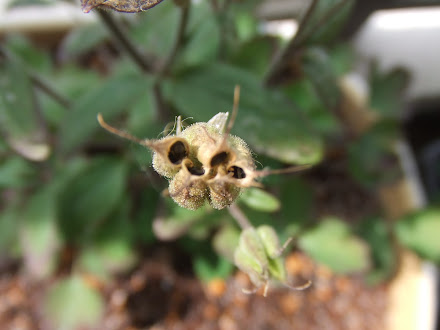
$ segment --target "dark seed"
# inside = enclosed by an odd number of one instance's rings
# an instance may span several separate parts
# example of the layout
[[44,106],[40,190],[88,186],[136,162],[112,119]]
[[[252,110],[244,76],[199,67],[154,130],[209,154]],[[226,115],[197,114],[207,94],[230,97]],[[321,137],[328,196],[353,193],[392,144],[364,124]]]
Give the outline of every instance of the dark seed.
[[231,166],[228,171],[229,173],[233,173],[233,178],[240,179],[242,179],[246,177],[246,175],[245,171],[241,168],[236,166]]
[[179,141],[175,143],[170,147],[170,149],[168,155],[169,160],[174,164],[177,165],[181,163],[183,159],[187,157],[187,150],[184,143],[180,141]]
[[191,167],[187,169],[189,170],[188,171],[193,175],[200,176],[204,174],[205,172],[203,168]]
[[217,166],[224,162],[228,159],[229,155],[227,152],[222,152],[212,157],[210,164],[213,167]]

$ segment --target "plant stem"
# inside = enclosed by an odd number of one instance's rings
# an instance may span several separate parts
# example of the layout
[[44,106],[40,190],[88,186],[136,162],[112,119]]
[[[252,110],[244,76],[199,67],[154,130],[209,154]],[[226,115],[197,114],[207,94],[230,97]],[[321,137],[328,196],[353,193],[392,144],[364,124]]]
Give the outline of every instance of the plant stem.
[[238,204],[233,204],[227,208],[232,217],[236,220],[240,227],[244,230],[244,229],[252,227],[252,225],[248,218],[246,216],[242,211],[237,205]]
[[45,93],[52,98],[62,106],[66,108],[66,109],[70,109],[72,106],[71,102],[67,97],[63,95],[52,86],[44,79],[34,72],[29,72],[29,75],[32,82],[36,87]]
[[286,63],[291,59],[294,52],[307,41],[309,37],[323,26],[335,14],[344,6],[347,4],[348,0],[342,0],[332,7],[310,27],[306,27],[315,10],[318,0],[313,0],[312,4],[309,7],[300,24],[297,33],[292,38],[287,46],[276,56],[264,78],[265,85],[269,85],[274,82],[277,75],[286,65]]
[[190,7],[189,1],[185,6],[180,7],[180,18],[177,31],[177,35],[173,46],[171,51],[166,59],[163,63],[159,71],[159,78],[168,73],[172,66],[183,43],[187,24],[188,24],[189,11]]
[[165,123],[170,118],[170,114],[167,106],[164,100],[162,93],[162,90],[159,81],[156,81],[154,85],[153,86],[153,93],[155,105],[155,108],[156,120],[160,122]]
[[[65,96],[55,89],[49,82],[34,71],[26,66],[26,63],[22,63],[22,61],[19,61],[23,67],[30,78],[32,83],[38,88],[45,93],[51,97],[62,106],[68,109],[71,108],[71,101]],[[2,56],[6,59],[10,61],[16,61],[20,59],[18,59],[6,49],[0,45],[0,56]]]
[[298,36],[302,34],[307,23],[310,19],[318,2],[317,0],[313,0],[309,7],[308,7],[307,11],[301,20],[298,30],[295,35],[291,38],[289,42],[275,57],[270,66],[268,71],[265,75],[264,82],[265,85],[268,85],[272,83],[275,77],[284,66],[289,59],[291,55],[293,50],[297,47],[298,43]]
[[143,56],[132,42],[130,38],[118,21],[114,19],[111,13],[107,12],[103,10],[97,10],[97,12],[107,27],[112,33],[112,36],[115,37],[133,60],[141,69],[145,73],[154,73],[154,65]]

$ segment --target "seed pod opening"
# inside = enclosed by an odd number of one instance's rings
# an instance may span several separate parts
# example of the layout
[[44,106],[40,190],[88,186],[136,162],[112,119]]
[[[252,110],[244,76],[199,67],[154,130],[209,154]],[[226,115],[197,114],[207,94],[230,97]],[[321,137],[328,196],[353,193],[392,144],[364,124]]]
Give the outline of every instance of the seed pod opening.
[[153,158],[153,167],[157,173],[167,178],[171,178],[179,171],[182,166],[182,162],[188,157],[189,151],[189,146],[188,142],[184,139],[179,137],[167,137],[158,141],[152,142],[150,148],[154,151]]
[[168,158],[170,162],[176,165],[181,164],[181,163],[188,155],[188,146],[181,141],[176,142],[170,146],[168,153]]
[[228,168],[228,173],[232,173],[232,177],[236,179],[241,179],[246,178],[246,174],[244,170],[244,169],[238,166],[232,166]]
[[215,167],[221,164],[222,164],[226,163],[229,159],[230,158],[230,154],[228,152],[224,151],[223,151],[219,153],[218,153],[211,158],[211,162],[210,163],[211,167]]

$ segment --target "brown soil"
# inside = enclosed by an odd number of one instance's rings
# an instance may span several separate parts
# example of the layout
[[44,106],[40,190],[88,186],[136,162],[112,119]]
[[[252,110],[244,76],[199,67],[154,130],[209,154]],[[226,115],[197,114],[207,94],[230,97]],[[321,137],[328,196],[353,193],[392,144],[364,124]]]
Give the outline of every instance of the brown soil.
[[[198,280],[176,265],[170,257],[174,252],[170,245],[162,245],[130,274],[119,279],[113,283],[104,285],[89,277],[85,278],[90,285],[99,287],[107,301],[105,316],[97,329],[119,330],[150,329],[301,329],[384,329],[384,316],[387,304],[387,289],[383,286],[372,288],[366,287],[361,278],[355,277],[337,276],[324,267],[315,265],[309,258],[298,252],[290,254],[285,262],[293,284],[300,284],[310,278],[313,282],[312,287],[304,291],[295,291],[282,287],[270,287],[267,297],[263,297],[261,291],[253,295],[244,294],[241,289],[252,287],[245,274],[238,272],[226,282],[219,279],[202,285]],[[3,329],[25,330],[50,329],[49,322],[41,316],[41,303],[43,295],[49,283],[33,284],[19,273],[2,275],[0,281],[0,323]]]

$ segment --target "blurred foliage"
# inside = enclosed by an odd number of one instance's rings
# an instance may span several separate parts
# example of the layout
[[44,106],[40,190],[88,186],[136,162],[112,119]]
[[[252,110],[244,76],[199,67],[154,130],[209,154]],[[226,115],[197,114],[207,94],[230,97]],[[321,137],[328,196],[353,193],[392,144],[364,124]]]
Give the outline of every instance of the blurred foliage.
[[[44,305],[57,327],[65,329],[96,322],[103,311],[103,301],[97,290],[85,281],[81,274],[91,274],[104,282],[136,265],[138,246],[155,243],[156,239],[174,240],[186,234],[178,243],[193,256],[193,271],[203,280],[228,276],[232,271],[232,256],[241,232],[229,213],[206,207],[194,212],[183,209],[159,195],[164,186],[151,169],[151,154],[145,148],[118,140],[101,129],[96,120],[97,113],[143,139],[160,137],[166,121],[173,122],[174,116],[182,115],[186,124],[207,120],[217,113],[231,110],[234,85],[241,85],[240,109],[232,132],[243,138],[258,155],[258,161],[275,169],[290,164],[325,164],[329,150],[343,150],[353,179],[370,191],[401,176],[394,146],[400,135],[399,117],[400,95],[408,80],[407,72],[399,68],[383,74],[372,64],[369,80],[371,93],[367,107],[377,114],[376,122],[360,136],[345,138],[346,129],[338,116],[338,108],[345,96],[339,86],[340,78],[353,69],[354,55],[350,47],[337,41],[337,36],[355,1],[321,0],[313,3],[292,42],[295,56],[280,67],[296,67],[293,78],[276,87],[266,87],[265,80],[276,54],[285,47],[285,41],[261,32],[260,23],[251,13],[258,1],[218,2],[223,5],[215,9],[206,1],[192,2],[184,35],[168,68],[159,71],[162,60],[174,51],[182,9],[170,1],[165,1],[147,12],[129,17],[117,16],[140,53],[154,66],[152,72],[143,72],[120,47],[117,39],[99,22],[73,28],[59,44],[55,56],[37,47],[27,37],[7,34],[0,50],[0,186],[1,191],[0,242],[1,258],[22,258],[25,269],[36,279],[49,278],[62,266],[60,256],[65,248],[76,249],[71,275],[53,284]],[[316,193],[307,179],[289,176],[264,178],[265,190],[253,188],[244,192],[237,203],[255,227],[268,223],[278,232],[281,242],[292,236],[296,237],[298,247],[317,261],[340,273],[365,272],[372,284],[387,279],[395,268],[395,253],[390,237],[395,233],[399,241],[425,258],[440,262],[437,240],[439,212],[434,208],[413,215],[391,226],[379,215],[351,226],[351,219],[325,217],[316,222]],[[27,1],[14,1],[15,6]]]
[[438,264],[440,261],[440,248],[438,242],[438,234],[440,231],[440,211],[439,207],[433,207],[413,213],[409,215],[397,223],[396,224],[396,230],[397,236],[403,244],[417,252],[420,256],[432,260]]
[[369,265],[369,250],[367,245],[360,239],[351,234],[348,226],[339,219],[331,218],[327,218],[321,220],[317,226],[308,230],[301,235],[299,239],[299,245],[302,249],[316,260],[338,273],[347,273],[358,272],[366,269]]

